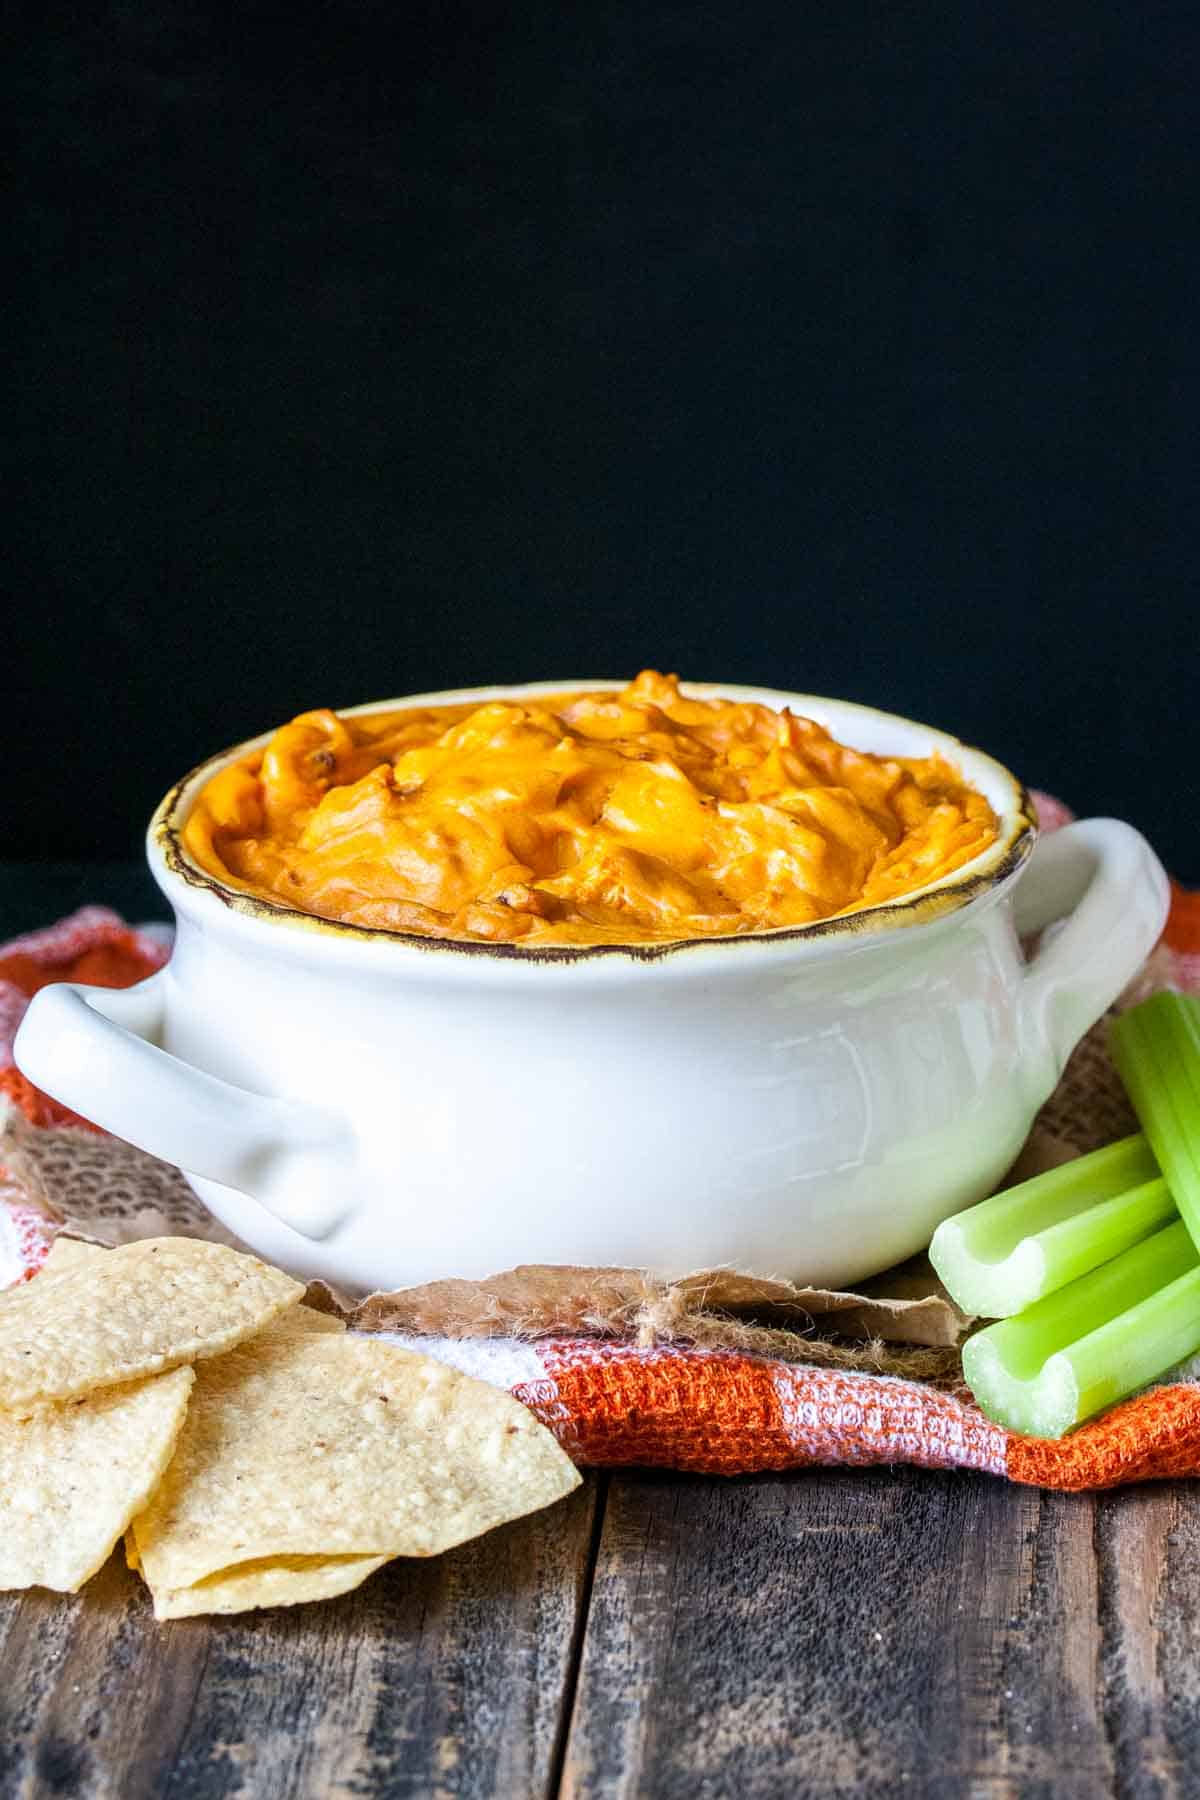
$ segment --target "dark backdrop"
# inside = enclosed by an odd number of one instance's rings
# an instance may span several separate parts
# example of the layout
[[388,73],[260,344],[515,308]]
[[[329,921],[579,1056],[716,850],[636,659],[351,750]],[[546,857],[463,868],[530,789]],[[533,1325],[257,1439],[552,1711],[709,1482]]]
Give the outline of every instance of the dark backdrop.
[[8,436],[10,615],[0,638],[9,757],[0,856],[132,856],[144,817],[169,781],[208,752],[302,708],[477,681],[634,672],[641,665],[848,696],[930,719],[979,742],[1078,807],[1135,817],[1180,874],[1200,881],[1194,595],[1197,238],[1195,29],[1191,7],[1128,6],[659,4],[482,6],[124,3],[21,11],[5,65],[18,277],[5,331],[17,380]]

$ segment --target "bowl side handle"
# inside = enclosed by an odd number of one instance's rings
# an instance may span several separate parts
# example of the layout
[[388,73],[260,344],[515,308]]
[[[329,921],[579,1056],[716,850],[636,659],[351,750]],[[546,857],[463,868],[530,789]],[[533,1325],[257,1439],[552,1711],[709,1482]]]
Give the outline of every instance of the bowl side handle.
[[1169,883],[1161,864],[1145,838],[1128,823],[1097,817],[1068,825],[1040,841],[1015,893],[1015,923],[1022,934],[1052,927],[1028,966],[1024,983],[1025,1019],[1035,1063],[1052,1066],[1052,1085],[1081,1037],[1135,977],[1163,931],[1169,906]]
[[18,1067],[35,1085],[110,1132],[189,1172],[244,1192],[305,1238],[324,1239],[350,1215],[348,1157],[355,1149],[349,1125],[331,1113],[246,1090],[191,1066],[154,1043],[162,1017],[162,973],[129,989],[117,990],[54,982],[34,996],[17,1033],[13,1051]]

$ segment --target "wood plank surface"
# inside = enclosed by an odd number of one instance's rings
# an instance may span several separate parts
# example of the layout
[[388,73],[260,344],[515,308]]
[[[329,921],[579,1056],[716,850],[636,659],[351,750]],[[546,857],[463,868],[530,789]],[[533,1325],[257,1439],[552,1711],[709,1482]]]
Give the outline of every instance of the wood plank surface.
[[1179,1483],[1100,1497],[1040,1494],[983,1476],[897,1471],[831,1471],[721,1483],[633,1473],[613,1478],[599,1548],[588,1629],[563,1770],[563,1795],[608,1797],[888,1795],[1062,1800],[1200,1794],[1200,1493]]
[[99,1800],[225,1800],[229,1796],[532,1796],[609,1797],[895,1795],[1046,1800],[1200,1796],[1200,1493],[1179,1483],[1095,1497],[1044,1495],[980,1477],[896,1469],[719,1481],[636,1473],[611,1477],[601,1526],[596,1478],[563,1505],[432,1563],[397,1563],[344,1600],[290,1611],[155,1626],[142,1587],[115,1558],[79,1597],[7,1596],[0,1604],[0,1794],[97,1796]]
[[67,1795],[93,1800],[230,1800],[234,1796],[339,1800],[343,1796],[543,1796],[553,1791],[564,1702],[570,1688],[596,1510],[597,1482],[593,1478],[562,1504],[431,1562],[398,1561],[376,1574],[358,1592],[324,1604],[226,1618],[155,1625],[144,1588],[116,1556],[78,1596],[0,1596],[0,1793],[8,1800]]

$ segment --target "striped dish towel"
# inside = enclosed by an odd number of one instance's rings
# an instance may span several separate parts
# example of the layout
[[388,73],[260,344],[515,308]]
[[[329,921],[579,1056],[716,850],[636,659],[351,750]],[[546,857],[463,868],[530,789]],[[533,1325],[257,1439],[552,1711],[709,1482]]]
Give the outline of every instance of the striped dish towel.
[[[1023,1438],[994,1426],[962,1395],[910,1380],[805,1366],[749,1353],[579,1338],[469,1340],[388,1335],[514,1392],[550,1428],[580,1465],[657,1465],[691,1472],[733,1474],[821,1465],[912,1464],[925,1467],[979,1469],[1023,1483],[1066,1489],[1098,1488],[1155,1477],[1200,1475],[1200,1383],[1179,1381],[1154,1387],[1057,1443]],[[0,947],[0,1090],[33,1124],[96,1130],[29,1084],[12,1063],[11,1040],[29,997],[48,981],[70,979],[111,986],[127,986],[160,968],[169,952],[161,934],[131,929],[105,908],[86,908],[69,919]],[[1163,943],[1153,960],[1154,982],[1200,993],[1200,895],[1176,888]],[[0,1171],[0,1283],[33,1276],[48,1249],[52,1228],[10,1188],[6,1196]],[[1044,828],[1070,817],[1053,803],[1039,799]]]

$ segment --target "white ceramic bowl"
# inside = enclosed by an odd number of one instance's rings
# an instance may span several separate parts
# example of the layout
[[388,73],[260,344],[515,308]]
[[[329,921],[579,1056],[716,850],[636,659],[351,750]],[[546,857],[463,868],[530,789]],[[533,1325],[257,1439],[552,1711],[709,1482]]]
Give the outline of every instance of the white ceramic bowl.
[[[149,829],[150,864],[179,921],[174,955],[162,973],[124,993],[58,984],[35,997],[17,1038],[17,1063],[35,1083],[109,1130],[181,1166],[211,1211],[268,1259],[360,1290],[447,1276],[477,1277],[524,1262],[640,1266],[664,1277],[717,1266],[840,1285],[895,1263],[925,1245],[939,1220],[987,1192],[1009,1166],[1075,1042],[1135,974],[1164,925],[1168,883],[1140,834],[1114,819],[1076,823],[1039,843],[1025,790],[1001,765],[936,730],[856,705],[759,689],[688,686],[686,690],[789,705],[863,750],[914,757],[941,749],[987,797],[1001,822],[999,840],[971,864],[900,902],[797,929],[663,946],[564,948],[451,943],[321,921],[225,888],[187,861],[177,834],[201,784],[245,744],[202,766],[168,795]],[[566,681],[423,696],[361,708],[541,694],[622,683]],[[1024,962],[1017,936],[1058,920],[1032,964]]]

